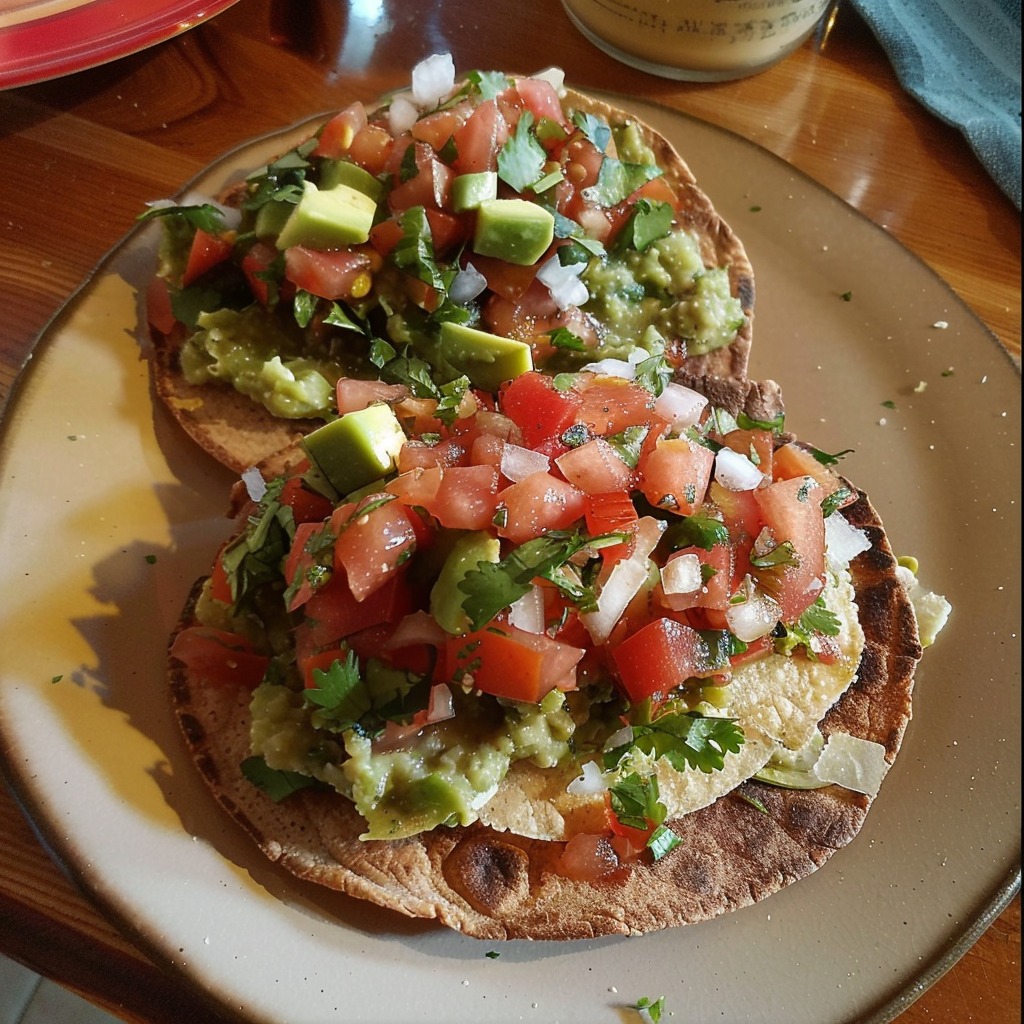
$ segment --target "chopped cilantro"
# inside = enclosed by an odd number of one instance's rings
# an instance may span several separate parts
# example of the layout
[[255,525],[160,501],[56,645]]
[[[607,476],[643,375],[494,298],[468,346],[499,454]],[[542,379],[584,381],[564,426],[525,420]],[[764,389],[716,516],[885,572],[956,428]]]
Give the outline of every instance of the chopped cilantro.
[[157,556],[153,554],[146,554],[145,559],[146,563],[152,565],[157,562]]
[[457,417],[458,410],[466,393],[471,388],[471,383],[468,377],[462,376],[439,387],[440,397],[434,415],[438,419],[447,426],[451,426]]
[[840,620],[825,604],[823,598],[819,597],[800,617],[796,623],[779,624],[773,634],[774,648],[777,653],[787,656],[792,655],[802,646],[807,657],[815,661],[817,657],[814,648],[814,635],[838,636],[841,628]]
[[490,959],[496,959],[500,957],[500,952],[491,950],[486,953],[485,952],[485,956]]
[[647,997],[642,997],[634,1004],[634,1008],[647,1018],[653,1024],[660,1024],[665,1005],[665,996],[660,996],[655,1000],[651,1000]]
[[602,154],[606,151],[611,139],[611,129],[607,121],[595,115],[576,110],[572,115],[572,121],[595,146]]
[[222,210],[216,204],[204,204],[179,206],[171,205],[150,207],[136,218],[139,222],[165,217],[180,217],[193,227],[211,234],[218,234],[226,230],[226,226]]
[[784,541],[762,554],[751,554],[750,562],[755,568],[766,569],[799,565],[799,559],[791,541]]
[[710,551],[715,545],[729,543],[729,532],[726,524],[703,511],[698,511],[671,524],[665,534],[665,538],[672,551],[685,547],[694,546]]
[[745,741],[742,729],[730,718],[706,716],[694,711],[678,712],[671,711],[659,716],[647,724],[633,724],[633,741],[606,752],[604,756],[605,769],[613,768],[634,749],[658,758],[664,758],[680,771],[690,766],[706,773],[723,769],[726,753],[738,751]]
[[644,387],[656,397],[661,395],[672,378],[673,371],[663,353],[663,352],[652,354],[635,365],[635,381]]
[[252,756],[242,761],[240,767],[245,778],[260,789],[275,802],[279,802],[298,791],[319,784],[316,779],[298,772],[274,769],[270,768],[262,756]]
[[546,153],[533,132],[534,116],[530,111],[524,111],[521,115],[515,130],[509,137],[498,154],[497,163],[498,177],[518,192],[522,192],[535,183],[543,176],[543,170],[546,159]]
[[432,235],[425,208],[421,206],[414,206],[404,211],[399,219],[403,234],[393,251],[392,258],[396,266],[439,291],[446,292],[445,280],[435,259]]
[[472,71],[467,74],[467,78],[484,100],[492,99],[507,89],[511,83],[510,79],[503,73],[495,71]]
[[844,302],[849,302],[852,300],[852,291],[847,291],[843,293],[840,296]]
[[63,679],[63,674],[59,674],[51,677],[50,684],[55,684],[59,682]]
[[853,492],[847,486],[841,486],[825,497],[822,503],[822,510],[823,518],[827,518],[834,512],[845,505],[853,496]]
[[583,190],[584,198],[605,207],[614,206],[623,201],[645,183],[663,174],[663,170],[655,165],[629,163],[607,156],[601,163],[597,181],[594,185]]
[[891,400],[886,400],[880,403],[885,408],[893,410],[896,409],[896,405],[895,401]]
[[566,327],[560,327],[548,333],[548,337],[552,347],[569,351],[581,352],[586,350],[585,341]]
[[615,435],[609,435],[605,439],[619,459],[631,469],[637,469],[643,443],[649,431],[649,425],[635,425],[626,428],[623,432]]
[[810,447],[810,452],[817,462],[826,466],[832,466],[838,464],[844,456],[854,453],[854,449],[848,449],[832,454],[827,453],[814,447]]
[[640,199],[634,205],[629,217],[615,239],[614,250],[619,251],[630,248],[643,252],[654,242],[665,237],[670,233],[675,214],[670,203]]
[[756,429],[767,430],[776,434],[781,432],[784,428],[785,416],[784,412],[779,414],[770,420],[764,420],[752,418],[742,411],[736,415],[736,421],[738,428],[747,430]]

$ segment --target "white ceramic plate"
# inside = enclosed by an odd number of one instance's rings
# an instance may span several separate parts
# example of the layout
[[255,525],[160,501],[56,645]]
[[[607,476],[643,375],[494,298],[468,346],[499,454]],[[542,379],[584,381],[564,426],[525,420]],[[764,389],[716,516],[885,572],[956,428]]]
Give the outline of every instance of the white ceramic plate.
[[[918,555],[926,584],[951,598],[954,617],[919,671],[914,716],[902,751],[859,837],[814,875],[753,907],[715,921],[638,938],[572,943],[483,943],[300,883],[271,866],[213,804],[183,753],[164,691],[164,644],[194,577],[204,573],[229,525],[223,517],[231,477],[195,449],[153,402],[137,337],[140,299],[153,263],[153,231],[138,232],[116,251],[47,332],[10,408],[0,443],[0,588],[5,606],[1,624],[0,734],[9,775],[53,849],[90,894],[158,960],[173,966],[245,1021],[308,1024],[329,1020],[492,1022],[616,1022],[638,997],[664,995],[676,1020],[802,1024],[889,1020],[952,963],[1012,894],[1019,872],[1020,687],[1017,630],[1019,622],[1019,375],[996,342],[938,278],[879,229],[777,159],[738,137],[659,109],[638,110],[676,142],[746,243],[759,276],[753,372],[776,377],[788,392],[788,426],[826,450],[855,449],[843,469],[872,494],[898,552]],[[287,146],[302,133],[292,130],[235,152],[197,184],[208,193]]]

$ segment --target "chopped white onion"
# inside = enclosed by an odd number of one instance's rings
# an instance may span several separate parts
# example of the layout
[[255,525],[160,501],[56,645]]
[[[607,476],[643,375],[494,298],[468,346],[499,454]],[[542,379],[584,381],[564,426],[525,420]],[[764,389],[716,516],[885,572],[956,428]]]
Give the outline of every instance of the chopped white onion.
[[708,399],[693,390],[675,382],[669,382],[655,402],[654,411],[660,416],[669,420],[674,431],[698,424],[703,413],[708,404]]
[[561,95],[564,89],[564,84],[565,74],[563,69],[556,66],[552,66],[534,74],[531,77],[538,80],[546,81],[554,87],[556,91]]
[[632,726],[627,725],[622,727],[606,739],[604,750],[613,750],[621,746],[632,744],[634,737],[634,731]]
[[586,267],[586,263],[580,262],[562,265],[557,253],[545,262],[539,269],[536,276],[548,289],[551,296],[560,310],[573,306],[580,306],[589,300],[590,296],[586,285],[580,280],[580,276]]
[[246,488],[249,497],[252,501],[259,502],[265,494],[267,489],[266,482],[258,469],[254,467],[249,467],[241,473],[241,478]]
[[848,565],[852,559],[861,553],[870,549],[871,543],[864,531],[851,525],[837,510],[824,519],[827,557],[832,564],[839,567]]
[[541,472],[547,472],[550,468],[550,459],[541,452],[533,451],[507,442],[503,448],[500,468],[501,472],[505,477],[514,482],[519,482],[534,473]]
[[581,369],[585,371],[603,375],[623,378],[632,381],[636,375],[635,365],[627,361],[613,358],[607,358],[599,361],[586,364]]
[[703,584],[700,560],[696,554],[688,553],[680,555],[675,555],[667,561],[661,571],[662,588],[666,595],[685,594],[691,594],[699,590]]
[[455,67],[451,53],[431,55],[416,64],[412,71],[412,93],[414,101],[420,108],[425,110],[434,107],[453,90],[455,79]]
[[461,305],[465,305],[481,294],[487,287],[487,280],[472,264],[467,263],[466,267],[458,272],[449,290],[449,296],[454,303]]
[[727,448],[721,448],[715,457],[715,478],[719,484],[729,490],[738,492],[756,489],[764,481],[764,475],[756,465],[746,456]]
[[603,773],[596,761],[588,761],[583,766],[583,774],[569,783],[566,790],[570,795],[584,796],[601,794],[607,790],[608,786]]
[[648,559],[666,526],[665,522],[644,516],[638,523],[633,552],[629,557],[616,562],[607,574],[603,568],[599,580],[600,588],[596,611],[584,613],[581,617],[584,625],[595,644],[605,643],[632,599],[634,598],[648,578]]
[[419,118],[419,110],[407,92],[394,95],[392,99],[388,111],[389,127],[392,135],[397,137],[409,131]]
[[741,603],[729,605],[725,612],[728,629],[739,639],[745,643],[752,642],[765,636],[773,630],[778,622],[781,614],[781,608],[775,600],[752,586],[747,586],[746,600]]
[[872,796],[876,795],[888,767],[885,755],[885,748],[882,744],[839,732],[830,735],[822,752],[811,771],[821,782],[837,784],[852,791]]
[[544,614],[544,591],[536,585],[532,585],[530,590],[511,605],[509,611],[509,623],[514,627],[530,634],[537,635],[544,633],[546,624]]

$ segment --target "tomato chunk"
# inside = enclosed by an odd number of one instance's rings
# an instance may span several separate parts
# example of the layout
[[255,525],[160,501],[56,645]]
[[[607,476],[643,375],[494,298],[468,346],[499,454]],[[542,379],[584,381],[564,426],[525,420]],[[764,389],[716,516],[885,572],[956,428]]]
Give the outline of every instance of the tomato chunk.
[[638,467],[639,485],[646,498],[655,506],[682,515],[691,515],[703,502],[714,463],[714,452],[702,445],[681,437],[664,440],[642,456]]
[[522,432],[523,442],[526,447],[534,448],[543,441],[554,436],[559,436],[574,422],[581,405],[580,395],[573,390],[561,391],[556,388],[551,378],[535,371],[530,371],[516,378],[504,386],[500,396],[500,402],[503,413],[513,420]]
[[554,530],[565,529],[585,514],[585,495],[572,485],[545,472],[536,472],[500,492],[499,508],[503,509],[504,522],[498,527],[498,534],[520,544]]
[[248,639],[241,635],[206,626],[197,625],[187,627],[178,633],[170,649],[170,655],[185,664],[193,675],[199,678],[203,684],[215,687],[236,686],[251,690],[261,682],[270,660],[256,651]]
[[691,627],[668,618],[659,618],[634,633],[613,649],[612,658],[623,690],[628,698],[635,703],[655,694],[665,694],[690,678],[708,673],[707,645],[699,633]]
[[335,568],[344,569],[351,591],[357,600],[363,600],[379,588],[409,559],[416,545],[416,534],[408,509],[388,495],[369,495],[359,503],[349,503],[336,509],[331,520],[331,527],[337,534],[334,550]]

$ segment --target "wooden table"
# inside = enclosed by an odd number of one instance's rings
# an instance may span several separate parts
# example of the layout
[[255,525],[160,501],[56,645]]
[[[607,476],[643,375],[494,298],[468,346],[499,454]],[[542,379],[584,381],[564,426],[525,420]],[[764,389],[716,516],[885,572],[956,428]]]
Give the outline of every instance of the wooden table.
[[[859,18],[844,7],[823,49],[809,43],[782,64],[754,78],[720,85],[673,84],[623,67],[600,53],[575,32],[555,0],[519,0],[511,21],[504,6],[472,0],[384,0],[377,23],[353,0],[245,0],[184,35],[106,66],[0,94],[0,241],[0,402],[4,401],[39,332],[107,250],[127,232],[145,201],[172,193],[218,154],[257,135],[357,98],[367,100],[407,82],[409,66],[441,43],[451,47],[458,67],[525,69],[559,63],[573,84],[644,97],[726,127],[783,157],[886,229],[943,277],[1015,358],[1020,356],[1020,217],[1011,202],[997,189],[956,130],[936,120],[901,89],[883,52]],[[80,894],[48,857],[9,793],[0,787],[0,949],[131,1022],[205,1020],[209,1012],[183,984],[152,964]],[[941,1021],[1019,1022],[1020,899],[1018,895],[960,962],[900,1017],[901,1024]]]

